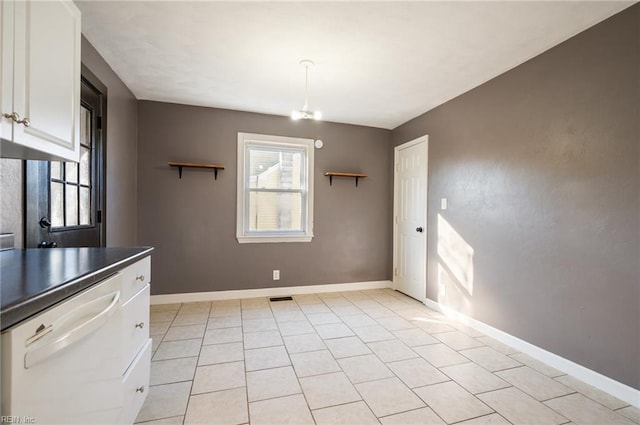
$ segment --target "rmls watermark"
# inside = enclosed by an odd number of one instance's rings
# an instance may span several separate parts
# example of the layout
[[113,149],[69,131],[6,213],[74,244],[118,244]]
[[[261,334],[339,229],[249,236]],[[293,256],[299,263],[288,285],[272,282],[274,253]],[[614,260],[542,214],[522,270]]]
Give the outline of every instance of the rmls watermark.
[[0,417],[0,423],[3,424],[34,424],[36,423],[35,418],[27,416],[19,416],[3,415],[1,416]]

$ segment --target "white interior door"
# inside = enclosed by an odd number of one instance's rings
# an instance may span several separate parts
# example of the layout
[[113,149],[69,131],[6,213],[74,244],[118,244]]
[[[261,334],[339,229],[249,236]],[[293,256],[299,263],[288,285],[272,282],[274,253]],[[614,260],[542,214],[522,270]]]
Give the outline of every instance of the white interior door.
[[427,229],[426,225],[428,138],[426,135],[395,148],[394,155],[395,166],[394,181],[394,288],[424,303],[426,296],[426,249]]

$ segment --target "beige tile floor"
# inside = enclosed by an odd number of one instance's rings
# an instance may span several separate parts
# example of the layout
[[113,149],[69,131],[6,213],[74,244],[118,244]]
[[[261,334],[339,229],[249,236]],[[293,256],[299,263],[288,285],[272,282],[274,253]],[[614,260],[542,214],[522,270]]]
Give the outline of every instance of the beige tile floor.
[[640,410],[558,371],[474,330],[459,324],[397,292],[382,289],[374,290],[294,296],[294,301],[271,302],[263,298],[151,306],[151,331],[153,341],[150,392],[136,421],[147,425],[158,424],[406,424],[640,424]]

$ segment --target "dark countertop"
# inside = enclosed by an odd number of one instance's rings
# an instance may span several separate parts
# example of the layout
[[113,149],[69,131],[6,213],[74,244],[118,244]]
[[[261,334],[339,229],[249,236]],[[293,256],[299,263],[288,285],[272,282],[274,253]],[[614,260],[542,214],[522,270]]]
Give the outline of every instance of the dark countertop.
[[153,247],[127,247],[125,248],[64,248],[42,249],[19,249],[0,252],[0,325],[2,331],[89,287],[125,267],[151,254]]

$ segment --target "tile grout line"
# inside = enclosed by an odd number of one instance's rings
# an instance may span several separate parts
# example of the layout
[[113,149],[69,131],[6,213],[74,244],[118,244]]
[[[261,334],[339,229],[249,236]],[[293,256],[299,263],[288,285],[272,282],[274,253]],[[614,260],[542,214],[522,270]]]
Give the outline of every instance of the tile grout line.
[[[406,330],[403,328],[393,331],[383,325],[380,321],[388,318],[384,316],[376,318],[371,317],[369,314],[350,299],[342,295],[343,298],[362,313],[352,312],[346,314],[342,313],[336,313],[324,299],[316,294],[312,294],[320,301],[317,303],[303,303],[306,305],[318,305],[322,304],[330,310],[331,314],[334,314],[341,322],[336,322],[344,325],[351,331],[355,333],[354,329],[363,326],[353,326],[349,325],[343,321],[344,317],[362,314],[371,319],[376,323],[376,325],[381,327],[391,334],[393,337],[390,341],[394,340],[402,343],[421,359],[432,365],[437,370],[442,373],[444,373],[441,368],[433,365],[423,357],[415,352],[415,348],[427,346],[440,343],[450,348],[457,353],[461,351],[477,348],[475,347],[462,348],[459,350],[454,349],[433,335],[449,332],[460,332],[476,340],[479,338],[487,337],[486,335],[478,336],[473,336],[469,335],[462,330],[452,325],[456,329],[453,331],[448,331],[428,332],[417,325],[407,329],[416,329],[420,330],[428,335],[433,336],[438,340],[438,342],[413,346],[408,345],[398,337],[395,332]],[[189,397],[183,418],[185,422],[192,390],[196,372],[198,367],[208,365],[199,365],[200,356],[205,345],[204,342],[204,336],[201,338],[189,338],[167,341],[165,339],[170,329],[174,327],[179,328],[185,326],[193,326],[188,324],[174,324],[182,311],[187,303],[181,303],[171,321],[155,322],[158,323],[170,323],[167,329],[159,339],[159,344],[155,351],[153,351],[153,356],[155,356],[163,342],[176,342],[181,341],[201,339],[200,349],[197,358],[196,367],[194,371],[194,376],[191,382],[191,387],[189,391]],[[390,319],[395,318],[399,318],[408,322],[414,325],[413,321],[408,319],[403,315],[399,314],[399,312],[416,308],[417,309],[428,307],[422,305],[410,305],[406,303],[403,305],[387,299],[387,303],[383,300],[385,295],[381,295],[374,297],[364,293],[366,291],[355,291],[357,295],[359,293],[373,302],[377,303],[380,307],[368,307],[365,309],[382,308],[386,309],[394,315],[387,317]],[[622,406],[615,409],[610,408],[585,394],[570,387],[566,387],[574,392],[549,398],[550,399],[539,400],[525,391],[521,390],[517,387],[511,385],[502,389],[511,388],[517,388],[532,399],[564,417],[561,413],[546,405],[546,402],[556,399],[576,394],[580,394],[590,400],[596,403],[609,411],[614,412],[618,415],[623,416],[619,411],[630,406],[628,405]],[[291,354],[285,343],[281,328],[281,323],[288,323],[286,322],[279,322],[276,317],[277,316],[271,304],[267,300],[267,304],[271,313],[271,317],[275,322],[277,332],[282,340],[282,344],[278,345],[271,345],[263,347],[256,347],[252,349],[269,348],[283,346],[288,358],[290,366],[294,371],[295,376],[304,398],[308,409],[312,411],[309,406],[308,401],[300,384],[300,379],[295,373],[295,369],[291,360]],[[439,384],[443,382],[435,383],[411,389],[397,375],[394,371],[389,368],[385,362],[381,360],[375,352],[368,354],[364,354],[353,356],[342,357],[339,359],[358,357],[369,355],[374,355],[376,359],[382,363],[392,374],[394,378],[380,378],[368,381],[364,381],[363,383],[370,382],[374,382],[386,379],[397,379],[413,393],[417,397],[424,402],[413,390]],[[485,368],[471,359],[466,358],[472,363],[486,370],[494,376],[499,378],[501,377],[496,373],[499,372],[527,367],[560,384],[565,385],[555,379],[564,376],[568,376],[564,374],[556,376],[549,376],[536,369],[535,367],[532,367],[527,364],[520,364],[516,366],[495,370],[489,370]],[[243,353],[246,351],[244,341],[244,335],[260,331],[245,332],[243,324],[244,324],[243,318],[245,315],[245,310],[254,310],[253,306],[244,309],[240,301],[240,312],[242,343]],[[325,348],[321,350],[313,350],[300,352],[295,354],[310,353],[320,351],[329,351],[329,353],[333,359],[338,365],[342,374],[346,375],[338,360],[328,348],[325,343]],[[244,373],[245,374],[244,379],[247,402],[247,414],[249,417],[248,381],[247,383],[246,358],[243,354]],[[498,352],[502,355],[514,360],[512,356],[520,354],[519,352],[507,354],[482,341],[477,341],[483,344],[483,347],[487,347]],[[215,317],[210,316],[214,313],[213,303],[209,303],[209,311],[205,325],[204,334],[208,331],[209,322]],[[297,300],[293,299],[299,311],[301,311],[307,322],[310,322],[309,315],[318,314],[326,314],[324,313],[306,313],[301,307],[303,304],[299,304]],[[484,404],[477,396],[483,394],[494,391],[500,390],[501,389],[485,391],[474,394],[462,387],[467,392]],[[370,410],[373,410],[363,398],[353,382],[350,383],[359,395],[361,399]],[[178,357],[173,357],[170,359],[165,359],[153,360],[156,362],[161,362],[164,360],[181,359],[195,356],[180,356]],[[355,402],[348,402],[316,409],[317,410],[348,404],[357,403]],[[320,338],[324,344],[326,340],[332,340],[346,338],[347,336],[332,338]],[[358,334],[356,334],[348,337],[354,337],[364,344],[368,347],[368,343],[364,343]],[[162,385],[169,385],[173,383],[178,383],[189,382],[187,381],[177,381],[169,383],[155,385],[154,387]],[[334,373],[336,372],[328,372],[322,374],[310,375],[307,377],[314,377]],[[292,336],[317,334],[317,330],[315,333],[307,333],[291,335],[287,335],[288,337]],[[503,417],[500,413],[489,407],[497,415],[503,418]],[[389,415],[381,416],[381,418],[397,414],[404,413],[404,412],[399,412]],[[375,291],[374,296],[383,292],[381,291]],[[232,363],[230,362],[214,363],[212,364],[223,364]],[[365,302],[367,299],[361,299],[358,297],[359,301]],[[227,327],[225,328],[213,328],[216,329],[228,329],[233,327]],[[257,369],[260,370],[275,369],[272,367],[264,369]],[[491,414],[484,414],[477,417],[487,416]],[[431,409],[438,417],[440,417],[436,412]],[[449,380],[448,382],[457,382],[454,380]],[[256,309],[263,308],[259,306],[254,308]],[[410,409],[405,412],[406,412],[418,409]],[[226,317],[235,317],[235,315],[231,316],[223,316]],[[310,324],[315,329],[316,325]],[[217,344],[205,344],[208,346]],[[176,415],[167,417],[165,418],[175,417]],[[468,418],[464,420],[475,419],[473,418]],[[213,391],[213,392],[224,391],[224,390]],[[315,423],[315,417],[312,416]],[[387,306],[391,304],[391,308]],[[196,315],[200,313],[192,313]],[[255,318],[259,320],[263,318]],[[347,377],[348,381],[351,381],[348,377]],[[273,397],[274,399],[281,397]],[[426,402],[426,406],[430,407]],[[396,361],[403,361],[401,360],[393,360]],[[394,298],[399,299],[399,297],[395,297]],[[337,306],[343,305],[342,303]]]
[[[308,399],[304,392],[303,388],[300,382],[300,379],[297,374],[295,368],[291,359],[291,354],[285,343],[284,348],[292,368],[297,383],[310,415],[313,422],[315,424],[317,423],[315,418],[311,410]],[[294,301],[308,322],[306,314],[301,309],[299,304],[294,299]],[[283,345],[284,343],[284,337],[280,336],[283,338]],[[278,327],[279,333],[281,328]],[[278,324],[275,325],[278,326]]]
[[[394,375],[395,379],[397,379],[410,390],[413,395],[423,402],[425,406],[429,407],[432,412],[446,423],[446,421],[424,400],[414,391],[418,388],[423,388],[428,386],[442,384],[442,382],[432,384],[419,387],[412,388],[407,385],[393,370],[388,367],[386,363],[381,360],[375,353],[373,353],[378,359],[388,370]],[[425,361],[441,373],[444,373],[440,368],[432,364],[426,359],[425,359],[412,349],[414,348],[408,346],[404,344],[406,346],[415,354],[419,357],[416,357]],[[469,394],[481,403],[489,408],[493,412],[495,413],[495,410],[478,398],[473,394],[467,391]],[[408,411],[416,410],[418,409],[411,409],[404,412],[397,412],[393,414],[387,416],[404,413]],[[425,331],[425,330],[418,327],[415,328],[420,329],[428,335],[432,335],[433,333]],[[444,382],[455,382],[449,376],[445,374],[450,379]],[[448,347],[448,345],[441,341],[436,337],[434,338],[438,340],[446,346]],[[395,311],[393,312],[397,317],[401,317]],[[395,339],[399,340],[395,334],[393,334]],[[379,324],[378,320],[374,319],[378,324]],[[457,352],[458,351],[450,347],[450,348]],[[473,419],[471,418],[467,418],[464,420]],[[375,416],[379,419],[382,417]],[[392,332],[385,328],[388,332]],[[442,332],[435,332],[438,333],[444,333]],[[462,386],[461,388],[466,391]],[[383,379],[389,379],[388,377]],[[424,344],[427,345],[432,345],[430,344]],[[374,382],[372,381],[366,381],[369,382]]]
[[[362,395],[356,386],[346,373],[341,365],[330,350],[328,350],[334,361],[338,366],[341,372],[347,380],[351,385],[360,398],[359,402],[360,401],[364,402],[364,403],[372,414],[377,418],[377,416],[374,412],[371,406]],[[353,329],[346,324],[340,319],[343,324],[353,333],[355,337],[359,339],[362,343],[366,345],[353,330]],[[343,403],[340,405],[344,405],[357,402],[359,401],[352,402],[347,403]],[[326,408],[337,407],[335,406],[326,406]],[[325,339],[321,337],[324,343]],[[332,339],[338,339],[337,337]]]
[[[389,377],[360,382],[359,384],[380,381],[388,379],[396,379],[408,388],[410,392],[428,407],[428,404],[423,401],[405,382],[391,369],[387,366],[385,362],[380,359],[378,355],[373,351],[371,351],[369,346],[357,334],[352,327],[345,323],[345,327],[346,326],[355,334],[354,337],[359,339],[358,340],[362,343],[370,350],[370,353],[361,355],[343,357],[346,358],[363,357],[367,356],[372,355],[379,361],[383,364],[386,369],[393,375],[393,377]],[[384,416],[378,416],[374,413],[372,407],[363,396],[355,384],[344,371],[343,367],[338,361],[338,360],[329,349],[329,352],[332,356],[334,360],[338,365],[343,373],[351,384],[360,397],[361,399],[377,419],[379,419]],[[378,326],[385,327],[380,324],[378,320],[370,316],[366,312],[362,312],[367,316],[374,320]],[[422,358],[410,348],[412,347],[408,347],[419,358]],[[405,413],[403,412],[396,412],[390,415]],[[431,410],[439,417],[440,417],[432,408]],[[395,317],[401,317],[398,315],[394,313]],[[342,403],[345,404],[355,403],[356,402]],[[394,339],[400,340],[394,335]],[[406,411],[417,410],[415,409],[411,409]],[[379,341],[370,341],[373,342],[381,342]],[[391,333],[388,329],[384,329]],[[336,407],[334,406],[327,406],[330,407]],[[333,339],[339,339],[338,337]]]
[[242,301],[240,301],[240,325],[241,339],[243,359],[244,380],[245,386],[244,385],[245,390],[246,406],[245,405],[246,411],[247,422],[249,423],[251,422],[249,398],[248,389],[247,368],[246,361],[244,337],[245,334],[244,329],[244,317],[242,305]]

